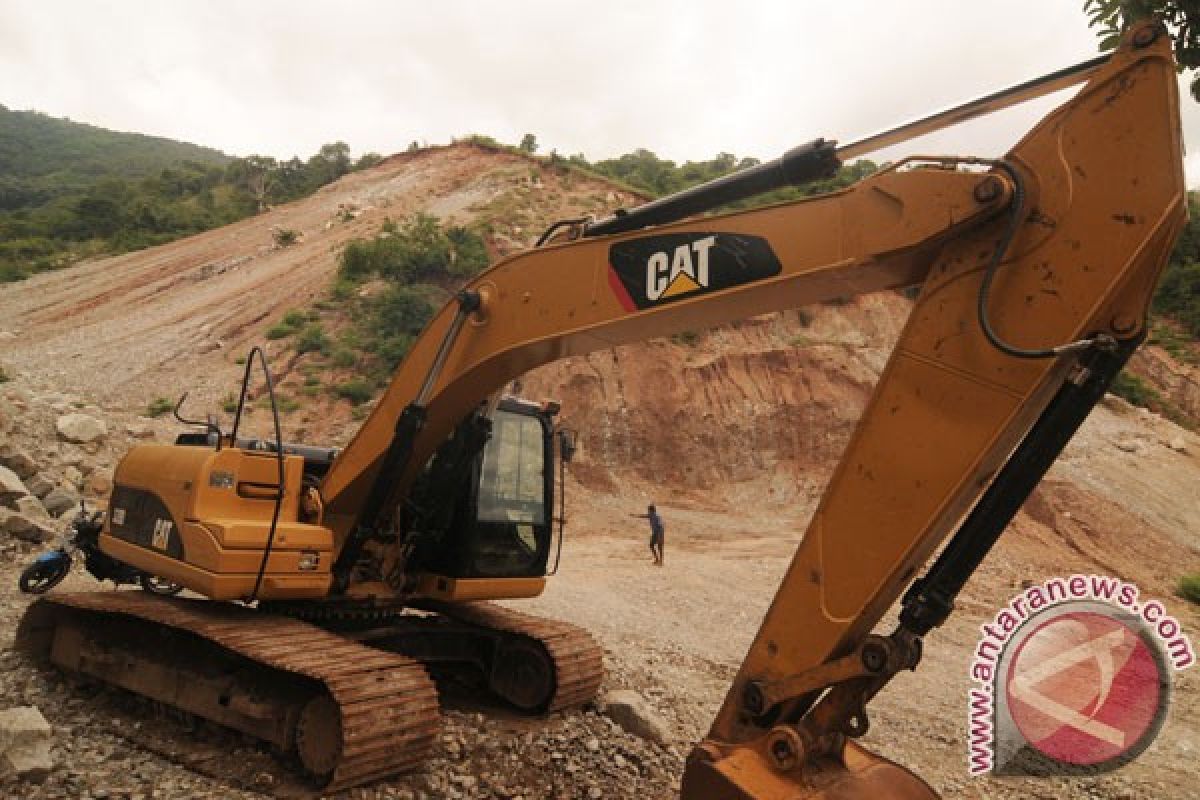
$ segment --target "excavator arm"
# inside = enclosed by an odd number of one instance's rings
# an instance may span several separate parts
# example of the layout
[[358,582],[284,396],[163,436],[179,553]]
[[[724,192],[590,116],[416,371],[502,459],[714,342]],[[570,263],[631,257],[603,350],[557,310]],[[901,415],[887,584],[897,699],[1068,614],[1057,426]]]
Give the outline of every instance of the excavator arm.
[[[430,323],[366,423],[332,466],[321,487],[328,524],[343,551],[371,533],[362,512],[396,506],[432,453],[462,419],[506,382],[550,360],[746,317],[886,289],[920,287],[915,307],[711,730],[689,761],[682,788],[685,798],[922,797],[930,792],[918,779],[847,742],[866,729],[865,703],[898,671],[916,666],[922,637],[946,617],[961,586],[1142,337],[1151,294],[1186,215],[1175,70],[1167,37],[1153,24],[1131,32],[1111,59],[1093,64],[1086,86],[1034,128],[998,162],[926,157],[903,160],[841,192],[773,207],[582,239],[518,254],[484,273]],[[900,628],[886,638],[871,633],[909,585]],[[957,526],[959,531],[929,574],[914,584],[920,569]]]

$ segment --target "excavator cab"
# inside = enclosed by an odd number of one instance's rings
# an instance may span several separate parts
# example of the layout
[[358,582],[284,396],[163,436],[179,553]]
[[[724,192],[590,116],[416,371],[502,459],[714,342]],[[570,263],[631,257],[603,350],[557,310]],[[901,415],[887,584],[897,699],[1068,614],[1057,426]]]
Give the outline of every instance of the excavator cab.
[[556,454],[553,415],[557,408],[506,396],[490,416],[477,416],[465,422],[433,459],[419,482],[408,525],[416,543],[409,570],[450,579],[540,578],[546,575],[552,547]]

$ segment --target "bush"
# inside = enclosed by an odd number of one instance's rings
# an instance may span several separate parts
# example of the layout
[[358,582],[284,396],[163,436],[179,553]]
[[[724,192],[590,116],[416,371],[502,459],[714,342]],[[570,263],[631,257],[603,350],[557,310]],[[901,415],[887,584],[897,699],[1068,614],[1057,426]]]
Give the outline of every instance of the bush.
[[11,376],[7,372],[4,367],[0,366],[0,383],[5,383],[11,381]]
[[399,334],[382,340],[376,344],[374,351],[389,370],[394,370],[402,361],[411,347],[414,337],[404,334]]
[[419,333],[433,316],[435,309],[423,293],[417,289],[405,286],[391,286],[372,299],[373,321],[375,330],[381,339],[403,334],[412,335]]
[[285,324],[281,322],[268,328],[265,335],[267,339],[274,340],[283,339],[296,333],[296,328]]
[[442,229],[436,217],[418,212],[406,222],[394,236],[375,240],[378,252],[376,266],[381,276],[397,282],[412,282],[425,280],[445,274],[451,262],[452,246]]
[[144,411],[145,416],[156,418],[174,409],[175,403],[165,397],[160,396],[151,402]]
[[354,366],[357,362],[357,357],[353,351],[343,347],[339,347],[333,351],[331,359],[332,365],[337,368],[349,368]]
[[298,309],[292,309],[285,313],[281,323],[297,329],[305,323],[309,318],[307,313]]
[[306,312],[296,309],[290,309],[284,316],[281,321],[267,330],[266,337],[270,340],[276,340],[288,337],[298,332],[305,324],[309,318]]
[[1185,599],[1192,603],[1200,605],[1200,573],[1193,573],[1195,574],[1186,575],[1180,579],[1178,590],[1178,594]]
[[372,299],[370,318],[374,335],[373,348],[388,370],[394,369],[404,357],[415,338],[433,316],[435,309],[423,292],[415,288],[403,286],[392,286]]
[[221,399],[221,407],[224,412],[231,414],[237,412],[238,400],[232,393],[228,393]]
[[[347,244],[342,253],[339,268],[339,278],[351,284],[360,283],[375,274],[398,284],[442,280],[448,277],[471,277],[486,267],[489,260],[484,239],[467,227],[455,226],[443,230],[437,218],[418,212],[400,225],[390,220],[385,222],[380,234],[372,240],[356,239]],[[350,295],[343,289],[343,299]]]
[[335,280],[330,290],[330,298],[337,303],[343,303],[353,298],[357,289],[357,283],[345,277],[340,277]]
[[275,229],[272,234],[274,242],[277,247],[284,248],[288,247],[296,243],[299,239],[299,235],[297,231],[290,229]]
[[300,333],[295,342],[296,352],[302,354],[312,352],[326,352],[330,345],[330,341],[320,324],[315,322],[307,325]]
[[360,379],[353,379],[334,387],[334,393],[340,398],[348,400],[352,405],[357,406],[370,400],[374,393],[372,387],[366,382]]
[[300,409],[300,405],[296,400],[289,396],[285,395],[278,395],[276,398],[276,404],[279,412],[285,414],[292,413]]
[[[374,246],[372,242],[360,239],[356,239],[349,242],[345,247],[341,256],[339,271],[339,276],[352,284],[366,279],[375,271],[374,254]],[[337,297],[338,289],[353,288],[334,284],[334,296]]]

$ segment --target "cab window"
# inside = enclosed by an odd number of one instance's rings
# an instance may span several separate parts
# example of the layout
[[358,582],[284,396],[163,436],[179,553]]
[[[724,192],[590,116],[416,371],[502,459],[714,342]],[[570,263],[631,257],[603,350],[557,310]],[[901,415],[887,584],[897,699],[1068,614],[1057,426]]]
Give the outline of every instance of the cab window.
[[544,436],[542,424],[538,418],[500,410],[494,417],[492,435],[484,451],[478,495],[478,519],[485,522],[512,522],[544,526],[546,519],[544,489]]

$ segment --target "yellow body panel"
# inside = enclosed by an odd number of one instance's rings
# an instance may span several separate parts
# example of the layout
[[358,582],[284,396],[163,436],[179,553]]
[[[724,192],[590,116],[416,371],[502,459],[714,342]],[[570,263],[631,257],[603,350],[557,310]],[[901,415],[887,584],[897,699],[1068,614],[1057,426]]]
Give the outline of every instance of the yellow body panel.
[[469,601],[495,599],[517,599],[537,597],[543,592],[546,581],[544,577],[510,578],[453,578],[430,574],[419,576],[417,583],[416,596],[445,601]]
[[[214,599],[233,600],[251,597],[270,534],[278,483],[278,461],[273,454],[226,447],[221,450],[195,446],[142,445],[129,450],[114,473],[115,495],[100,542],[103,551],[127,563]],[[334,559],[332,531],[297,519],[303,460],[296,456],[284,456],[284,493],[258,597],[266,600],[326,597],[331,584],[330,568]],[[123,532],[118,522],[135,511],[121,506],[124,497],[132,497],[132,504],[160,501],[164,510],[161,519],[172,524],[168,535],[157,542],[144,536],[145,521],[137,531]]]

